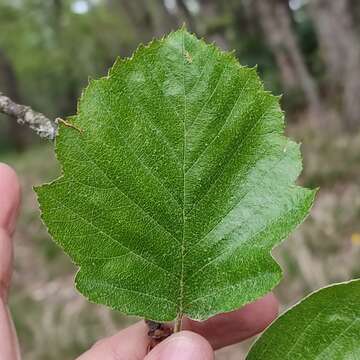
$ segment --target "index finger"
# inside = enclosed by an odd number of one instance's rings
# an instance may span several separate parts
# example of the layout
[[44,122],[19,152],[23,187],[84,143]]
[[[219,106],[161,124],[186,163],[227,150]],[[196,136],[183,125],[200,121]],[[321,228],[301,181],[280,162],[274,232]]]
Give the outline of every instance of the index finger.
[[220,348],[240,342],[253,336],[264,330],[277,316],[278,312],[278,302],[274,295],[271,293],[264,297],[237,310],[230,312],[217,315],[203,322],[199,322],[187,319],[184,320],[184,329],[193,331],[201,335],[207,339],[215,350]]

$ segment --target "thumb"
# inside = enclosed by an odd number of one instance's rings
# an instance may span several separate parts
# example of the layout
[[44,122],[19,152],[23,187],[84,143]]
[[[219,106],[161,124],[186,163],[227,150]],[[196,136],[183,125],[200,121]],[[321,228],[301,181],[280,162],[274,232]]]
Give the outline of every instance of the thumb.
[[146,356],[144,360],[214,360],[214,353],[212,347],[206,339],[195,333],[188,331],[182,331],[173,335],[158,345]]

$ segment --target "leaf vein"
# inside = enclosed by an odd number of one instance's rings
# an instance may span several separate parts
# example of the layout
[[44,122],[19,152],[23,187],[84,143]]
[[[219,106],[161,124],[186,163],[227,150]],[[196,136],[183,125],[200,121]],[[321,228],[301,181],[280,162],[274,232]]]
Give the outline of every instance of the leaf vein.
[[225,127],[231,117],[232,114],[239,101],[242,94],[246,87],[248,82],[251,77],[251,73],[249,73],[247,80],[246,80],[244,85],[240,90],[239,94],[233,106],[232,106],[231,110],[229,114],[226,118],[221,127],[217,133],[197,158],[190,166],[186,172],[187,173],[191,170],[205,153],[208,148],[219,138],[220,134]]
[[220,177],[224,172],[226,168],[234,156],[237,152],[242,146],[244,142],[248,139],[250,134],[255,130],[258,125],[267,113],[267,108],[262,115],[256,120],[247,134],[241,138],[239,142],[230,155],[227,159],[225,163],[221,164],[223,165],[221,170],[217,177],[214,181],[212,181],[209,187],[201,198],[195,203],[191,209],[190,209],[189,213],[190,215],[193,211],[203,200],[208,194],[212,188],[216,185],[220,178]]
[[119,192],[123,195],[133,204],[139,209],[149,218],[160,228],[172,237],[175,241],[179,242],[179,241],[175,236],[175,235],[170,232],[152,216],[152,214],[147,211],[143,208],[133,199],[129,196],[122,190],[119,187],[108,175],[96,161],[91,157],[83,150],[79,147],[77,148],[89,159],[91,163],[97,167],[103,174],[115,187]]
[[132,254],[142,260],[154,266],[175,277],[177,276],[171,272],[158,264],[139,254],[125,245],[121,242],[116,239],[99,227],[81,215],[79,214],[69,207],[64,204],[66,203],[60,203],[57,199],[56,197],[53,197],[49,195],[50,198],[59,204],[64,208],[80,218],[86,223],[112,241],[126,249]]

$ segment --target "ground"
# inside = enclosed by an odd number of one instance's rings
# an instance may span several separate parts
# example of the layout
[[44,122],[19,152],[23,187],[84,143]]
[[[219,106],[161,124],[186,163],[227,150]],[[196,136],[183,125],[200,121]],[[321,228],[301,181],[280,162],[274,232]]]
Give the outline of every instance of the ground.
[[[35,194],[32,187],[55,178],[60,172],[53,153],[52,144],[35,147],[20,155],[11,153],[1,156],[1,160],[13,166],[19,174],[23,192],[22,210],[17,231],[15,235],[15,271],[11,299],[11,308],[18,331],[24,360],[53,360],[74,358],[97,339],[113,333],[137,319],[127,317],[98,305],[90,304],[73,289],[73,278],[76,270],[68,258],[50,239],[43,224],[41,223]],[[290,238],[274,251],[274,257],[281,263],[285,273],[284,281],[274,290],[281,302],[281,312],[310,292],[329,283],[342,281],[360,276],[360,185],[360,135],[340,135],[323,130],[309,131],[298,125],[289,129],[290,136],[303,143],[302,149],[304,156],[304,171],[299,181],[303,185],[310,187],[320,187],[313,210],[304,224],[300,226]],[[217,353],[217,360],[237,360],[251,342],[243,345],[230,347]]]

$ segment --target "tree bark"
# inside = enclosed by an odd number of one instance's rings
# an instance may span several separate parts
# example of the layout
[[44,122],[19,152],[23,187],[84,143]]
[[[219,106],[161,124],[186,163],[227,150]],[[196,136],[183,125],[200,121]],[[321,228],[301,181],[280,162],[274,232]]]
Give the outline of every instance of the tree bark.
[[339,92],[342,111],[344,118],[344,126],[348,131],[360,126],[360,103],[359,99],[360,89],[360,37],[357,31],[352,14],[351,2],[348,0],[312,0],[309,4],[310,13],[312,17],[319,41],[321,50],[322,57],[327,69],[328,79],[327,79],[331,95],[336,97]]
[[321,114],[321,103],[316,84],[314,80],[306,67],[304,59],[297,42],[296,37],[292,28],[290,15],[287,1],[281,0],[266,1],[262,0],[254,0],[250,5],[255,6],[255,10],[258,15],[260,24],[264,33],[265,39],[273,53],[280,72],[283,86],[285,91],[291,91],[300,87],[307,101],[309,108],[316,118]]

